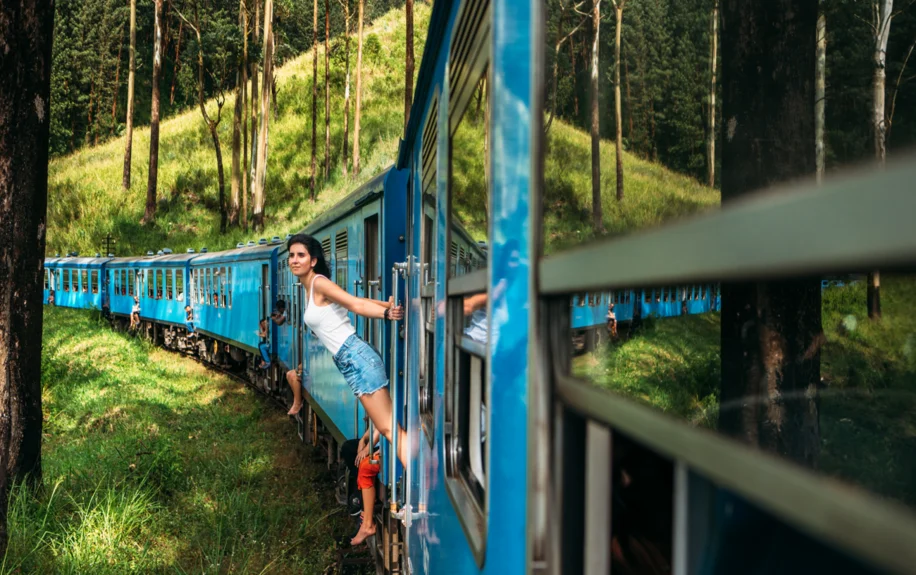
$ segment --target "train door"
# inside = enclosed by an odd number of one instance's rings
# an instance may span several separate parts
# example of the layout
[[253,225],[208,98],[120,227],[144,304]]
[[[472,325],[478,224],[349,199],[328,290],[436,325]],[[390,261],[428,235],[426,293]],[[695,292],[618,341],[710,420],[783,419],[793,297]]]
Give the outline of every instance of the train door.
[[[378,299],[380,287],[379,262],[379,229],[378,214],[374,214],[364,219],[364,252],[365,256],[363,281],[366,297],[372,299]],[[380,344],[381,329],[379,321],[367,320],[363,324],[363,338],[375,348],[380,350]]]
[[270,293],[269,270],[269,265],[264,263],[261,267],[261,286],[260,290],[261,296],[261,310],[260,319],[268,318],[270,315]]
[[[435,310],[436,288],[433,255],[436,251],[436,189],[438,150],[438,100],[434,100],[429,112],[423,134],[421,166],[421,194],[419,214],[420,251],[420,303],[418,391],[420,424],[432,446],[435,436],[434,424],[435,420],[434,405],[436,362],[436,317]],[[422,488],[420,497],[425,497]]]

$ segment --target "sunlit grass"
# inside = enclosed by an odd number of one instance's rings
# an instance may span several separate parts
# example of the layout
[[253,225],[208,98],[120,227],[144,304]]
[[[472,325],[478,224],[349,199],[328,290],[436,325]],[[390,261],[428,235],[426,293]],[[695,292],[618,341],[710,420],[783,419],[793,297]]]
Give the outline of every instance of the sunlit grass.
[[97,316],[74,310],[46,308],[42,367],[45,420],[43,449],[44,487],[35,494],[17,486],[10,501],[10,548],[0,567],[0,573],[101,573],[320,573],[333,561],[336,540],[351,528],[339,512],[324,465],[308,462],[310,450],[301,446],[287,417],[238,383],[190,361],[114,331]]

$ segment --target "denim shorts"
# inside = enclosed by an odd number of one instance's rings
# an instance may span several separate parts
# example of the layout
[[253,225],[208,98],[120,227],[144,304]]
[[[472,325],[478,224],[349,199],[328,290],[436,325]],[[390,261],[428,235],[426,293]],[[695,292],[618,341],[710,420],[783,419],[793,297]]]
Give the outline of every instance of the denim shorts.
[[369,345],[355,334],[351,334],[347,339],[333,358],[336,365],[356,397],[373,393],[386,386],[388,382],[385,367],[379,354]]

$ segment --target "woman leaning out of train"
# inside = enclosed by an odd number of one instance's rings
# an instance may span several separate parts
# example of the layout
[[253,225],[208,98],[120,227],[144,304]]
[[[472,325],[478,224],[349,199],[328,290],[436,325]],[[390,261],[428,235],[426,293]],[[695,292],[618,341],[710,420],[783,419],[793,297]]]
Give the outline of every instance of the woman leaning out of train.
[[[403,307],[395,306],[392,297],[387,302],[353,296],[329,279],[330,272],[320,242],[306,234],[296,234],[288,240],[289,267],[306,289],[307,306],[303,315],[304,322],[333,356],[335,364],[371,419],[376,429],[376,437],[370,439],[365,437],[360,441],[358,458],[366,457],[380,434],[390,441],[392,429],[392,403],[387,389],[388,379],[382,359],[377,352],[357,335],[348,315],[348,311],[370,319],[401,320],[404,316]],[[289,412],[290,416],[298,413],[303,404],[301,386],[294,383],[300,380],[293,374],[288,374],[288,380],[293,390],[294,402]],[[406,465],[406,434],[399,426],[398,457]]]

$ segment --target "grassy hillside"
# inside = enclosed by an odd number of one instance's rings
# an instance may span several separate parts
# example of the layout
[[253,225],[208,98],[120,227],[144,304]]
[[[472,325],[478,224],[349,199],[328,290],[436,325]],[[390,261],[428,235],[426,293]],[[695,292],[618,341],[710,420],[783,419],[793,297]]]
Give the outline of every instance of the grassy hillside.
[[[144,212],[148,172],[149,128],[134,130],[131,191],[125,193],[120,187],[125,139],[121,137],[50,162],[47,254],[77,250],[82,254],[99,252],[108,232],[118,239],[118,254],[128,255],[166,247],[178,250],[208,246],[211,250],[232,247],[238,242],[254,238],[254,234],[236,229],[219,235],[217,171],[212,142],[199,110],[195,108],[161,123],[158,183],[159,209],[155,225],[143,227],[138,223]],[[267,183],[266,229],[260,236],[282,235],[299,229],[361,182],[366,181],[394,162],[403,124],[403,65],[405,50],[403,12],[395,10],[376,20],[365,32],[363,74],[364,85],[361,127],[361,176],[356,180],[341,177],[340,161],[343,138],[343,98],[345,82],[344,41],[338,38],[331,43],[332,173],[328,181],[319,180],[319,200],[314,204],[308,201],[310,165],[312,69],[311,51],[289,62],[277,71],[278,93],[276,113],[270,120]],[[222,110],[220,129],[228,201],[231,160],[231,124],[235,96],[229,95]],[[319,67],[318,164],[324,164],[324,45],[318,49]],[[415,7],[416,59],[420,62],[431,6],[419,2]],[[355,90],[356,37],[351,41],[351,90]],[[355,98],[351,97],[350,138],[352,143]],[[214,118],[218,107],[211,100],[209,109]]]
[[[188,247],[222,249],[252,238],[254,234],[233,228],[225,236],[218,233],[216,162],[211,140],[197,108],[161,123],[157,222],[142,228],[139,223],[144,210],[147,180],[149,128],[135,130],[131,190],[125,194],[120,188],[124,143],[123,137],[51,162],[49,188],[48,254],[77,250],[84,254],[99,251],[108,232],[118,239],[118,254],[135,254],[166,247],[181,251]],[[359,184],[394,162],[403,126],[403,63],[405,50],[403,13],[396,9],[376,20],[367,30],[364,42],[364,90],[361,140],[361,175],[358,179],[342,178],[340,164],[343,140],[344,44],[340,37],[331,43],[332,175],[326,182],[319,177],[319,200],[314,204],[307,200],[311,159],[311,53],[303,54],[279,69],[277,108],[270,121],[267,190],[267,228],[260,236],[284,235],[301,228]],[[626,198],[621,204],[614,199],[614,144],[605,140],[601,145],[602,182],[605,220],[609,233],[621,233],[719,204],[718,192],[654,163],[625,154]],[[590,140],[588,134],[555,118],[547,138],[545,205],[548,249],[581,242],[593,236],[591,228]],[[231,161],[231,120],[235,97],[229,95],[223,108],[220,129],[228,198]],[[321,166],[325,154],[323,104],[323,45],[319,49],[318,162]],[[425,3],[416,4],[415,44],[419,63],[431,9]],[[462,144],[483,151],[483,126],[465,137]],[[462,217],[473,234],[482,236],[486,217]],[[478,152],[468,158],[468,171],[483,173],[483,154]],[[351,44],[351,66],[355,66],[355,40]],[[216,103],[210,102],[211,116],[216,114]]]
[[331,493],[333,483],[320,463],[308,461],[311,448],[301,448],[287,417],[247,388],[194,362],[111,330],[107,324],[87,312],[46,307],[42,367],[43,404],[45,413],[43,448],[44,488],[37,496],[15,490],[10,507],[10,547],[6,558],[0,558],[0,574],[92,573],[96,575],[210,573],[320,573],[334,560],[335,538],[346,535],[350,527]]

